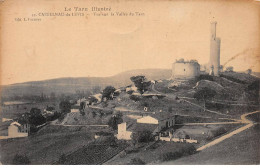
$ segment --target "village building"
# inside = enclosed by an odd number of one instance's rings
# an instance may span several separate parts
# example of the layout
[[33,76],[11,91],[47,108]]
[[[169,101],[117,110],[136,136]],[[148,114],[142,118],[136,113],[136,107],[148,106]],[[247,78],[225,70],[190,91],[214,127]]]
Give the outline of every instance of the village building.
[[71,107],[71,113],[78,112],[80,112],[80,106],[74,105]]
[[[30,131],[30,125],[28,124],[21,124],[15,121],[10,123],[8,123],[3,124],[1,129],[1,134],[0,139],[7,139],[12,138],[27,137],[29,135]],[[9,124],[11,125],[6,125],[8,124],[11,123]]]
[[158,113],[152,114],[139,118],[134,122],[126,122],[119,124],[118,125],[118,131],[117,138],[123,140],[131,140],[131,136],[133,132],[137,132],[147,130],[151,131],[154,135],[155,135],[161,132],[172,128],[175,124],[175,115],[171,113],[166,113],[160,112],[162,113]]

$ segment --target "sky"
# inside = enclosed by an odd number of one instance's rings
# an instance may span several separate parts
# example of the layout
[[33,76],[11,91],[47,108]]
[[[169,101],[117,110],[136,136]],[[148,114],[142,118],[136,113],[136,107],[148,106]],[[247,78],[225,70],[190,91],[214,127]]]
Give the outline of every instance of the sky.
[[[221,37],[220,63],[229,66],[233,66],[235,71],[244,71],[250,68],[254,71],[259,71],[260,57],[259,11],[260,3],[252,0],[224,1],[205,0],[191,1],[178,0],[174,1],[164,0],[160,1],[150,0],[137,1],[133,0],[112,0],[108,1],[100,0],[95,1],[87,0],[21,0],[17,1],[7,0],[1,3],[1,85],[63,77],[81,77],[94,76],[98,77],[111,76],[128,70],[137,69],[157,68],[170,69],[176,59],[182,58],[186,60],[195,59],[201,64],[205,64],[209,61],[210,35],[210,22],[217,21],[217,37]],[[88,11],[84,12],[84,16],[38,16],[42,13],[63,12],[65,8],[71,8],[74,13],[73,7],[88,8]],[[90,7],[104,7],[111,8],[107,16],[95,16]],[[110,16],[110,12],[140,13],[144,13],[140,16]],[[32,18],[32,14],[37,15],[33,18],[41,19],[41,21],[15,21],[15,18]]]

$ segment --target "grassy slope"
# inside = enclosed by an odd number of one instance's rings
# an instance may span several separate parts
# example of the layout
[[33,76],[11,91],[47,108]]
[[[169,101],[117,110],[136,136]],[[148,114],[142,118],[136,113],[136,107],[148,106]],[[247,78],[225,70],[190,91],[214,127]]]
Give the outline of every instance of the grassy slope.
[[128,154],[124,156],[115,158],[106,163],[108,165],[117,165],[127,164],[134,158],[139,158],[145,162],[146,164],[150,163],[157,162],[161,159],[161,156],[165,153],[169,152],[173,152],[181,150],[183,148],[188,148],[192,145],[190,144],[181,143],[163,142],[159,142],[155,145],[152,145],[155,147],[144,150],[145,147],[139,149],[139,151]]
[[2,140],[0,140],[1,150],[1,162],[4,164],[11,164],[13,157],[17,154],[22,154],[22,155],[26,154],[29,158],[32,164],[52,164],[55,160],[56,162],[62,153],[67,154],[89,143],[93,139],[93,135],[89,129],[77,127],[47,126],[41,130],[36,134],[25,138]]
[[225,164],[260,164],[260,152],[259,154],[260,149],[259,145],[260,137],[259,130],[260,132],[260,126],[258,125],[257,125],[247,130],[224,141],[218,144],[193,155],[181,158],[175,161],[173,161],[162,163],[165,164],[187,164],[191,165],[204,164],[218,164],[216,165]]

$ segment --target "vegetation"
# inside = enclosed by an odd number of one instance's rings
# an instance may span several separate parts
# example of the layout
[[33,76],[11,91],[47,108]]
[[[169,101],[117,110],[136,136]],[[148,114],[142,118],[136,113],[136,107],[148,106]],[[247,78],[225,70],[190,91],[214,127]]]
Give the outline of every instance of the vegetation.
[[30,124],[32,127],[40,125],[45,123],[46,122],[46,118],[41,114],[41,110],[37,108],[32,108],[29,113],[26,113],[21,116],[18,120],[19,123],[24,124]]
[[102,102],[105,97],[107,100],[112,100],[113,99],[113,95],[116,89],[112,86],[108,86],[103,90],[102,95]]
[[142,99],[140,98],[142,97],[134,95],[130,95],[130,99],[136,102]]
[[199,90],[194,94],[194,98],[198,100],[199,101],[203,101],[204,105],[204,112],[205,110],[206,99],[207,100],[211,99],[217,94],[216,91],[206,87],[203,88]]
[[130,79],[135,85],[140,93],[142,94],[146,91],[147,91],[149,87],[151,84],[151,83],[149,80],[147,83],[145,76],[132,76]]
[[201,76],[197,77],[197,81],[204,80],[214,81],[213,80],[213,76],[209,75],[199,75]]
[[171,152],[169,152],[162,154],[160,160],[165,161],[174,160],[186,155],[190,155],[195,153],[196,152],[196,148],[192,145],[186,148],[182,148],[179,150]]
[[22,155],[16,154],[13,159],[12,164],[17,165],[27,165],[31,163],[29,159],[26,155]]
[[130,165],[145,165],[145,162],[139,158],[135,158],[131,159],[131,160],[129,164]]
[[154,137],[151,131],[147,130],[142,131],[134,132],[132,135],[132,140],[134,144],[141,143],[146,142],[144,143],[150,142],[154,140]]
[[60,102],[59,107],[61,111],[61,113],[66,113],[70,112],[71,108],[71,103],[67,100],[62,101]]
[[109,121],[108,120],[108,124],[112,129],[117,130],[118,128],[118,124],[119,124],[123,122],[122,115],[120,112],[119,114],[117,114],[111,117]]

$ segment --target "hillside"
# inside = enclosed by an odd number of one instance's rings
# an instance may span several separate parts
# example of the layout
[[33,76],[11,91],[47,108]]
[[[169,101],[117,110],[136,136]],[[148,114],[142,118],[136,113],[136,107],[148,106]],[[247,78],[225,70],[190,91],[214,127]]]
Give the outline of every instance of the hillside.
[[74,78],[70,77],[66,78],[61,78],[39,81],[35,81],[15,84],[2,86],[2,96],[23,95],[39,95],[42,93],[49,94],[54,91],[56,94],[60,94],[64,93],[66,94],[75,93],[76,90],[85,90],[90,89],[95,86],[99,86],[104,87],[110,85],[117,87],[121,86],[125,86],[131,83],[130,77],[136,75],[145,75],[149,79],[168,79],[171,75],[171,70],[167,69],[142,69],[138,70],[133,70],[120,73],[114,76],[108,77],[80,77]]

